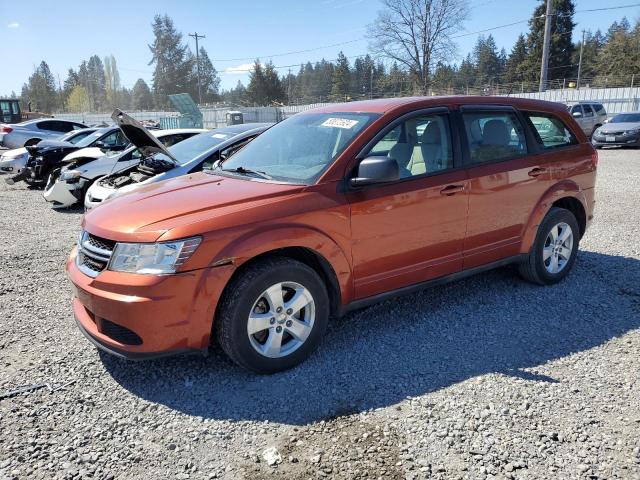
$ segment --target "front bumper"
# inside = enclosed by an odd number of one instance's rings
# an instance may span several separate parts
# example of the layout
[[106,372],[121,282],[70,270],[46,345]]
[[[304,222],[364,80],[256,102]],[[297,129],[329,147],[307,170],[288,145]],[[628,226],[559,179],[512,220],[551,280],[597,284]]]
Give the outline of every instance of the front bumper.
[[196,351],[206,352],[208,348],[215,309],[223,289],[233,273],[233,267],[229,265],[168,275],[142,275],[123,273],[106,270],[93,278],[82,273],[76,265],[76,251],[75,248],[65,266],[74,291],[73,308],[74,315],[82,331],[98,347],[111,353],[128,358],[150,358]]
[[98,206],[104,201],[111,197],[115,195],[116,190],[107,188],[102,186],[95,182],[88,190],[84,200],[84,205],[87,210],[89,210]]
[[4,157],[0,158],[0,174],[15,174],[19,173],[26,165],[27,160],[29,156],[21,156],[19,157],[12,157],[6,158]]
[[592,138],[592,144],[595,146],[640,146],[640,134],[623,134],[611,135],[601,134],[599,135],[594,135]]
[[58,208],[69,207],[82,200],[81,198],[81,193],[86,182],[86,180],[81,178],[77,183],[68,183],[65,181],[56,180],[48,183],[43,192],[43,196],[46,201],[53,203],[54,208]]

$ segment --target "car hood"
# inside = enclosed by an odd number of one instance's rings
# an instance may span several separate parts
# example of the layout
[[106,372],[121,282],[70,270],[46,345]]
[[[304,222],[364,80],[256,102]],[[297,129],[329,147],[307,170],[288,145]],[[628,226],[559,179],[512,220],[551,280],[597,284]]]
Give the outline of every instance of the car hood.
[[25,147],[30,154],[33,155],[41,154],[52,151],[74,150],[79,148],[73,144],[69,142],[60,141],[52,140],[45,141],[43,140],[34,145],[32,145]]
[[[305,186],[256,181],[219,176],[202,172],[195,174],[182,176],[162,182],[150,184],[123,195],[115,197],[88,212],[84,219],[84,228],[94,235],[117,241],[132,241],[153,242],[171,230],[180,228],[181,237],[202,234],[198,227],[201,222],[209,222],[242,212],[245,222],[248,210],[271,203],[280,198],[303,190]],[[172,238],[165,236],[163,240]]]
[[71,153],[64,157],[63,162],[70,162],[75,160],[79,158],[92,158],[96,159],[101,157],[106,154],[99,148],[95,147],[89,147],[87,148],[83,148],[75,151]]
[[121,110],[115,109],[111,117],[131,143],[136,146],[141,153],[143,157],[147,157],[156,153],[162,153],[177,162],[175,158],[156,137],[149,132],[144,126]]
[[600,127],[599,130],[601,133],[605,133],[624,131],[629,130],[640,129],[640,122],[621,122],[619,123],[608,123]]
[[23,155],[27,153],[28,153],[26,148],[22,147],[20,148],[3,151],[0,154],[0,158],[8,159],[12,159]]

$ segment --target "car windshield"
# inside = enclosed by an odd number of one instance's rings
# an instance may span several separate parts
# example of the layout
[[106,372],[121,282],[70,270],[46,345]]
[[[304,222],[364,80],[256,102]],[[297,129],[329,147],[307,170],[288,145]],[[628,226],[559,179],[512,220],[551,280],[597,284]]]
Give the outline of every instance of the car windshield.
[[[222,129],[218,130],[214,130],[196,135],[178,143],[168,148],[168,150],[176,159],[180,165],[182,165],[213,148],[213,147],[234,137],[238,133],[229,132]],[[159,153],[154,156],[155,159],[172,162],[174,161],[164,154]]]
[[625,114],[620,114],[616,115],[611,119],[609,123],[633,123],[640,122],[640,113],[629,113]]
[[274,180],[298,184],[313,184],[331,164],[348,146],[364,128],[380,115],[365,113],[304,113],[292,117],[270,128],[218,167],[217,172],[222,171],[234,174],[243,174],[249,171],[258,172],[264,176]]
[[103,131],[97,131],[87,136],[78,142],[75,145],[81,148],[85,148],[89,146],[99,138],[106,133]]

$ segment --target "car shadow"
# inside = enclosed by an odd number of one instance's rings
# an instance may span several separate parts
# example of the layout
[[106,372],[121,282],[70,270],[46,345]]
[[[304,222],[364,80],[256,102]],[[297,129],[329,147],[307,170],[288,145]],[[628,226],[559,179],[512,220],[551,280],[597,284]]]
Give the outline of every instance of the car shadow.
[[519,280],[513,268],[500,269],[457,282],[381,303],[332,322],[320,349],[307,361],[291,371],[268,376],[253,375],[234,365],[216,350],[208,357],[180,357],[144,362],[129,362],[101,352],[100,356],[106,369],[120,385],[135,395],[187,414],[208,418],[234,420],[257,420],[299,425],[374,408],[393,405],[409,397],[423,395],[484,374],[493,373],[516,377],[533,382],[557,382],[561,381],[535,369],[548,362],[599,346],[640,326],[640,260],[581,251],[573,272],[560,284],[549,287],[534,286]]

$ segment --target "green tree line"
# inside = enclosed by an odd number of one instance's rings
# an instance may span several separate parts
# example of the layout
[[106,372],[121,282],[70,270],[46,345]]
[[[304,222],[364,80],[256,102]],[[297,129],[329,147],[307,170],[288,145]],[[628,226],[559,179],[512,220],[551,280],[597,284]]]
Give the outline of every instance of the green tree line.
[[[152,23],[153,41],[149,47],[153,72],[150,86],[140,77],[130,89],[121,85],[116,59],[112,55],[104,58],[94,55],[68,71],[63,83],[53,76],[46,62],[42,61],[24,85],[21,96],[24,104],[31,103],[32,109],[44,111],[106,111],[115,106],[127,109],[163,109],[169,107],[167,96],[173,93],[189,92],[194,100],[198,99],[196,58],[168,15],[156,15]],[[297,69],[281,70],[271,62],[254,61],[247,85],[240,82],[233,88],[220,92],[220,78],[205,49],[201,46],[199,54],[203,103],[223,102],[242,106],[295,104],[424,94],[424,78],[419,82],[418,74],[405,66],[366,55],[349,58],[340,52],[336,59],[302,63]],[[499,49],[492,35],[480,35],[472,51],[458,63],[439,62],[429,70],[428,92],[433,94],[500,93],[537,90],[541,64],[545,6],[542,0],[532,13],[527,31],[520,34],[510,51]],[[582,84],[595,86],[628,85],[633,74],[640,74],[640,20],[632,24],[625,18],[610,25],[606,32],[586,30],[584,38],[582,65]],[[576,81],[582,34],[574,38],[574,0],[553,0],[549,65],[550,88]]]

